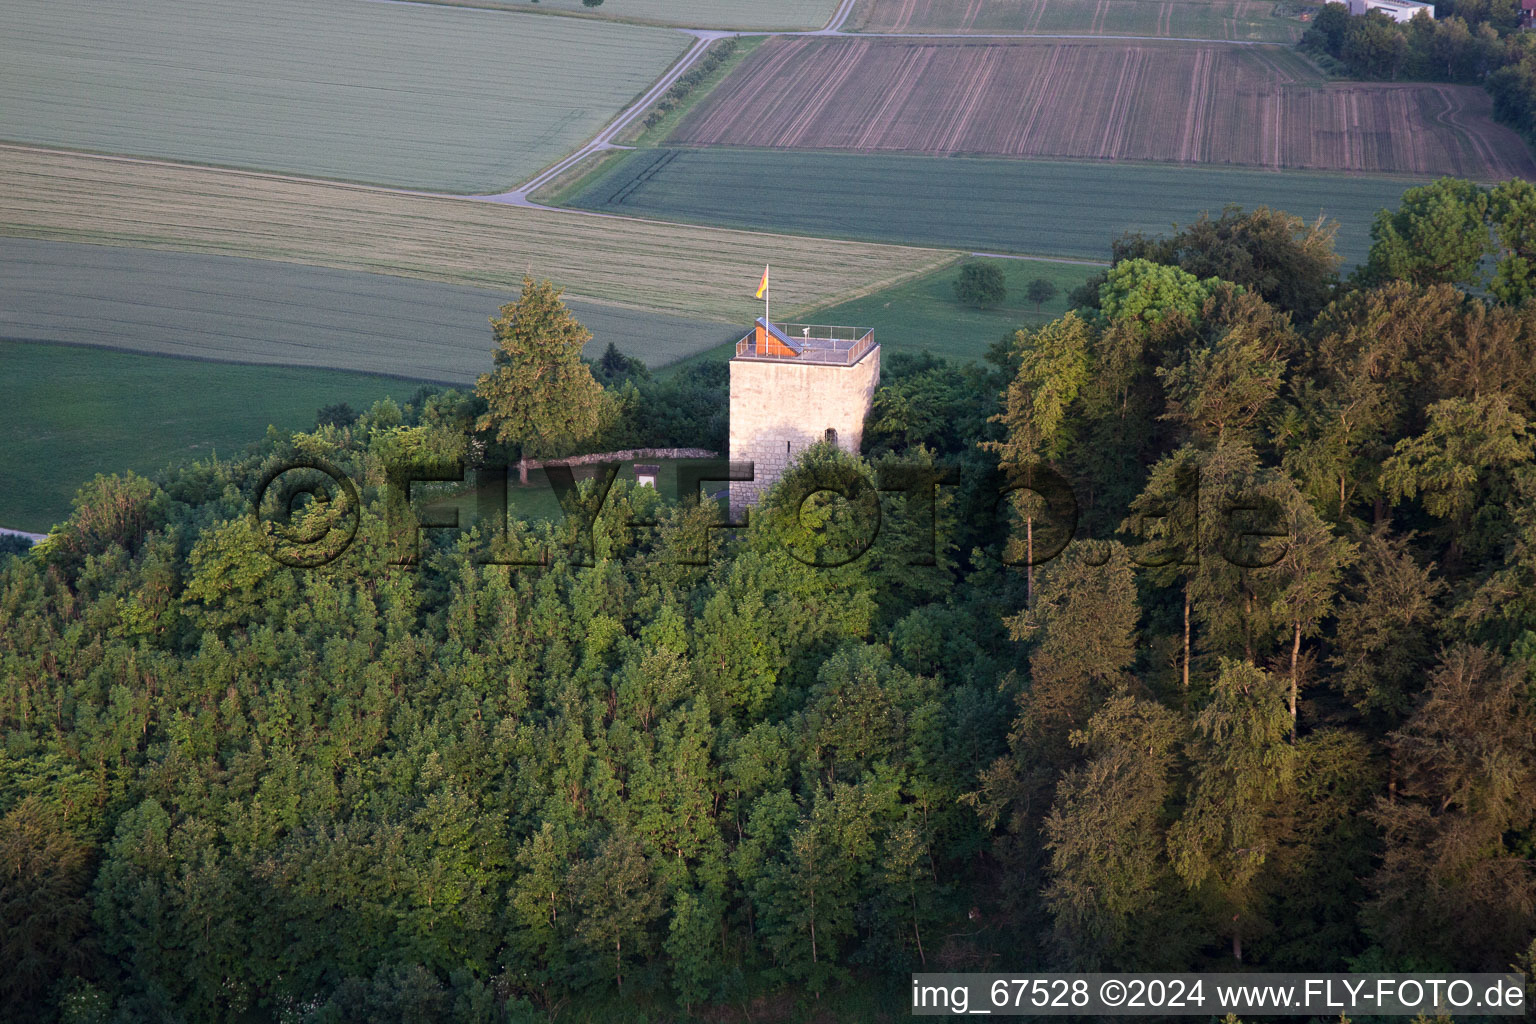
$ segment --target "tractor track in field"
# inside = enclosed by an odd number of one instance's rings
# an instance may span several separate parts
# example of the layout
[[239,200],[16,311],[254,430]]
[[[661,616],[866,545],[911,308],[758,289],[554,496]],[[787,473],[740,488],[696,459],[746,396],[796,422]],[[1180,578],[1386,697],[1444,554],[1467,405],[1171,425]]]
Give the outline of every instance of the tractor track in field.
[[[547,210],[565,209],[536,203],[531,198],[532,194],[564,175],[593,155],[626,147],[615,145],[612,140],[637,119],[700,60],[713,42],[727,38],[758,37],[942,40],[947,39],[976,41],[1033,40],[1127,41],[1169,43],[1207,43],[1232,46],[1272,46],[1277,44],[1258,41],[1070,33],[1053,34],[1017,33],[853,32],[842,29],[859,0],[843,0],[825,27],[815,30],[750,31],[679,28],[675,30],[695,37],[695,43],[659,81],[637,101],[623,111],[587,144],[529,180],[503,192],[476,195],[471,198],[514,206]],[[430,0],[369,0],[382,3],[439,6]]]

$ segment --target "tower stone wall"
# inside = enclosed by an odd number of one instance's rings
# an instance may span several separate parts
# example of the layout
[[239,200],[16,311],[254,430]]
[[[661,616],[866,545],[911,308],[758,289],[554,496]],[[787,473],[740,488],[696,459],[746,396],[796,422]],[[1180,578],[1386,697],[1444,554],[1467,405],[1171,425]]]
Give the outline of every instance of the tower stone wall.
[[730,363],[729,459],[754,462],[755,478],[752,482],[732,482],[729,489],[732,518],[739,521],[745,508],[756,503],[765,489],[778,480],[803,449],[824,439],[829,429],[835,431],[839,447],[856,454],[861,445],[864,420],[871,406],[880,371],[880,347],[874,344],[855,364],[842,365],[781,359],[734,358]]

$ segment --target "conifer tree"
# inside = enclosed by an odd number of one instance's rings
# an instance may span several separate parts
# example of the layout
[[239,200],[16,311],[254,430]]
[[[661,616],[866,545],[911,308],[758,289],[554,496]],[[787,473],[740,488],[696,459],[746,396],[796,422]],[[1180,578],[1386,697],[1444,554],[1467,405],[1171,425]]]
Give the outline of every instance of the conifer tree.
[[[1004,411],[992,419],[1002,424],[1007,432],[1003,441],[983,443],[983,448],[997,452],[1001,468],[1027,488],[1033,488],[1041,466],[1050,464],[1066,451],[1071,439],[1069,410],[1090,374],[1088,325],[1074,313],[1069,314],[1036,332],[1015,332],[1013,343],[1018,369],[1004,394]],[[1038,496],[1027,490],[1012,496],[1024,522],[1023,546],[1029,601],[1032,597],[1035,572],[1035,523],[1041,503]]]
[[1185,727],[1176,714],[1157,704],[1126,695],[1109,699],[1084,728],[1073,733],[1074,744],[1087,750],[1090,760],[1062,776],[1053,807],[1044,825],[1050,857],[1050,879],[1042,894],[1053,920],[1052,945],[1062,966],[1074,970],[1116,969],[1127,965],[1179,964],[1188,953],[1188,910],[1166,855],[1167,808],[1176,784],[1175,766]]
[[1389,956],[1456,963],[1468,969],[1504,969],[1520,954],[1536,924],[1536,875],[1525,840],[1536,825],[1536,804],[1529,798],[1536,784],[1536,721],[1528,691],[1526,666],[1508,662],[1485,648],[1461,645],[1446,652],[1413,716],[1391,738],[1396,790],[1378,799],[1371,816],[1383,832],[1387,849],[1371,884],[1373,898],[1362,914],[1367,927]]
[[529,458],[573,453],[570,449],[597,434],[611,410],[607,396],[580,356],[591,336],[560,299],[562,292],[547,281],[537,282],[525,276],[519,301],[504,306],[492,323],[495,343],[493,371],[480,376],[475,393],[487,403],[487,411],[481,418],[478,429],[491,431],[497,441],[519,446],[521,482],[527,483],[526,464]]
[[1296,750],[1287,742],[1290,720],[1284,697],[1284,683],[1273,675],[1244,662],[1224,658],[1213,685],[1211,699],[1195,718],[1195,737],[1190,749],[1194,774],[1187,806],[1169,831],[1169,853],[1175,869],[1188,887],[1210,902],[1213,927],[1229,936],[1233,959],[1243,962],[1245,937],[1265,927],[1268,904],[1264,873],[1265,861],[1277,852],[1289,833],[1284,811],[1295,786]]

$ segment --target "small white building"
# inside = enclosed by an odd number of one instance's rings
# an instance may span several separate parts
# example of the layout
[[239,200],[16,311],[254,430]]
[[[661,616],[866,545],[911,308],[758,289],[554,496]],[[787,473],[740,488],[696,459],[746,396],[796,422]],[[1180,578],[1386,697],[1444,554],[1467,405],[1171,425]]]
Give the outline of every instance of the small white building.
[[1430,18],[1434,17],[1435,12],[1433,3],[1418,2],[1420,0],[1348,0],[1347,6],[1350,14],[1355,16],[1362,15],[1371,10],[1379,10],[1397,22],[1404,23],[1409,22],[1421,10],[1426,12]]

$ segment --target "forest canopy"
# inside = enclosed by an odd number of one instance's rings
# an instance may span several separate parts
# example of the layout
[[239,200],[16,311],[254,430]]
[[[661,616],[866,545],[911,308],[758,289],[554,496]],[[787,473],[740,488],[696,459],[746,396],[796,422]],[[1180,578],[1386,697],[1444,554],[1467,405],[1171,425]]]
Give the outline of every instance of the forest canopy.
[[[48,1021],[510,1021],[642,1007],[651,1020],[712,1019],[755,1001],[880,997],[916,970],[1532,970],[1536,931],[1536,332],[1527,250],[1536,227],[1529,187],[1441,181],[1379,216],[1366,266],[1343,278],[1326,229],[1271,210],[1229,210],[1161,238],[1120,239],[1112,268],[1059,321],[1002,338],[982,364],[890,357],[858,454],[813,446],[738,531],[718,528],[722,510],[617,479],[582,544],[560,516],[421,533],[417,565],[392,565],[390,466],[406,456],[489,464],[559,447],[723,446],[723,366],[656,376],[618,354],[560,371],[598,412],[556,432],[528,423],[500,434],[479,397],[428,388],[407,404],[324,411],[311,432],[271,432],[238,458],[98,477],[80,490],[73,515],[34,549],[0,554],[0,962],[0,1018]],[[282,565],[250,505],[273,469],[305,460],[337,467],[356,485],[357,533],[340,557],[312,568]],[[855,544],[869,510],[807,487],[852,475],[878,494],[881,541],[845,564],[817,555]],[[529,282],[544,319],[577,338],[553,291]],[[297,505],[300,524],[328,526],[339,504]],[[943,486],[877,490],[915,467]],[[1062,480],[1077,509],[1071,523],[1043,495]],[[531,325],[503,311],[501,351]],[[503,397],[530,370],[507,355]]]

